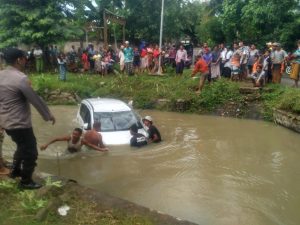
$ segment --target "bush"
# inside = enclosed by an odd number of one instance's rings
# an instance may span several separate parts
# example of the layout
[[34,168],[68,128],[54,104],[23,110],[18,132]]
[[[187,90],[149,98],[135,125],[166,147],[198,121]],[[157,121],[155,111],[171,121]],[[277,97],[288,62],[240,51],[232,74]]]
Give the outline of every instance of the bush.
[[281,109],[295,113],[300,113],[300,90],[298,89],[287,89],[282,95],[278,103],[278,108]]
[[200,97],[197,101],[198,105],[201,107],[210,111],[214,109],[219,106],[231,101],[235,101],[239,102],[241,100],[241,96],[239,92],[239,86],[237,83],[229,81],[225,79],[220,79],[210,85],[207,85],[204,89],[200,96]]

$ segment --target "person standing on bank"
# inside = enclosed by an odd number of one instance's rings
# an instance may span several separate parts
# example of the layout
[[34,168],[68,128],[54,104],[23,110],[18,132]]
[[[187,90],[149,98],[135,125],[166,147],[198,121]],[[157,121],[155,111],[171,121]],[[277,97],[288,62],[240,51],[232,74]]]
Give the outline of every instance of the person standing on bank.
[[44,65],[43,56],[43,51],[40,46],[38,46],[34,49],[33,54],[35,58],[36,68],[36,72],[39,73],[43,72]]
[[187,60],[187,51],[185,50],[183,45],[180,45],[179,49],[177,51],[175,59],[176,65],[176,74],[182,75],[183,73],[185,63]]
[[125,41],[125,48],[123,49],[124,55],[125,70],[128,76],[134,75],[133,74],[133,64],[134,54],[133,49],[129,46],[129,42],[127,41]]
[[202,55],[198,55],[196,59],[197,59],[197,61],[194,67],[194,69],[191,76],[194,77],[199,71],[201,74],[201,75],[197,92],[195,93],[200,94],[204,86],[205,82],[205,81],[208,77],[209,73],[209,68],[206,62],[202,57]]
[[293,53],[291,58],[293,59],[292,68],[291,75],[290,73],[290,78],[294,80],[295,84],[292,86],[298,88],[298,84],[300,75],[300,41],[299,39],[297,43],[298,45],[298,49]]
[[148,132],[149,136],[148,143],[152,143],[152,142],[156,143],[161,142],[161,136],[159,130],[153,125],[153,121],[151,117],[152,116],[146,116],[143,120],[144,125],[147,127],[148,127]]
[[59,67],[59,69],[60,77],[59,77],[61,81],[66,81],[66,70],[67,70],[66,66],[67,68],[66,63],[66,59],[64,53],[60,53],[58,57],[57,56],[57,60]]
[[17,148],[14,154],[13,161],[12,170],[10,175],[12,178],[21,177],[19,187],[23,189],[36,189],[41,187],[41,185],[33,181],[32,178],[38,155],[36,140],[32,126],[30,104],[34,106],[46,122],[51,120],[53,125],[55,123],[55,119],[47,106],[41,98],[34,92],[26,75],[21,71],[24,71],[26,62],[26,53],[16,48],[9,48],[4,51],[4,58],[8,66],[8,67],[0,72],[0,126],[4,128],[6,132],[16,144]]
[[278,43],[273,43],[273,45],[275,48],[275,50],[271,53],[272,67],[272,82],[275,83],[281,83],[282,71],[282,65],[287,57],[288,57],[287,53],[282,49],[280,44]]

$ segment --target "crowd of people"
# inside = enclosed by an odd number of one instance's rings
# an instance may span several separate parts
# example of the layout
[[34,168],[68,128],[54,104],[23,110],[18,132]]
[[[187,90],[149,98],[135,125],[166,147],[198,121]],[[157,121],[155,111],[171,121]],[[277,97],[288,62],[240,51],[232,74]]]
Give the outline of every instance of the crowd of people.
[[[226,46],[222,44],[210,47],[205,43],[200,47],[200,51],[195,55],[190,49],[185,49],[185,45],[166,44],[160,49],[157,44],[147,44],[143,41],[138,45],[132,45],[127,41],[115,49],[110,45],[106,48],[99,47],[95,49],[93,44],[89,44],[85,49],[79,47],[77,51],[73,45],[70,50],[65,53],[61,51],[55,46],[50,45],[43,50],[37,45],[27,56],[27,69],[34,70],[39,73],[46,70],[51,71],[59,71],[59,79],[66,82],[66,71],[105,75],[117,73],[130,75],[146,73],[151,74],[160,74],[166,72],[166,65],[174,68],[177,75],[182,75],[184,68],[189,68],[192,64],[194,56],[196,60],[195,65],[200,56],[204,60],[208,67],[208,74],[206,75],[208,82],[214,81],[222,76],[229,78],[234,81],[240,81],[251,78],[256,86],[261,86],[267,83],[280,83],[287,64],[292,62],[293,69],[291,73],[291,77],[295,82],[295,86],[298,87],[299,73],[299,48],[293,53],[289,54],[281,47],[280,43],[267,43],[264,49],[257,49],[255,44],[251,44],[250,46],[244,45],[243,41]],[[257,74],[257,67],[261,69],[260,74]],[[195,66],[194,75],[199,67]]]
[[290,76],[295,82],[294,86],[298,88],[300,56],[300,41],[298,41],[298,47],[296,51],[290,54],[281,48],[280,43],[266,43],[266,48],[259,51],[253,43],[250,47],[243,44],[243,40],[237,43],[233,43],[232,49],[230,45],[225,47],[224,44],[217,45],[212,48],[212,51],[206,42],[201,48],[197,56],[197,61],[191,76],[195,76],[199,71],[201,74],[198,91],[201,92],[206,79],[210,82],[216,80],[222,76],[230,79],[233,81],[242,81],[248,78],[251,79],[255,87],[261,87],[268,83],[281,83],[281,78],[285,70],[288,63],[292,62],[292,70]]
[[192,52],[190,48],[187,52],[183,45],[179,45],[177,49],[175,45],[167,44],[161,50],[157,44],[147,44],[142,41],[140,45],[133,45],[126,41],[116,49],[109,45],[106,47],[99,47],[95,48],[93,44],[90,44],[85,48],[78,47],[77,50],[73,44],[70,49],[64,52],[56,46],[50,45],[43,48],[37,45],[31,51],[27,52],[26,73],[35,72],[39,73],[48,72],[59,72],[59,79],[63,81],[67,81],[67,71],[75,73],[78,72],[82,73],[103,75],[118,73],[130,75],[146,73],[150,74],[154,74],[166,72],[166,66],[169,65],[174,68],[176,68],[176,74],[182,74],[184,67],[190,67],[192,63]]

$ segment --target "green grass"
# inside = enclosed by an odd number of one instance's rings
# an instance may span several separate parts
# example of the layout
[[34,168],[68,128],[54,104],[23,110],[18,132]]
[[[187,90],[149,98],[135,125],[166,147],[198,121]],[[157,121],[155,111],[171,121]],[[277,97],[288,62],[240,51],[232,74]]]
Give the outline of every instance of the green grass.
[[201,108],[205,111],[210,111],[228,101],[237,101],[241,99],[238,93],[238,84],[222,79],[210,85],[206,85],[201,95],[194,94],[198,85],[199,79],[191,79],[190,74],[191,70],[185,70],[184,76],[176,76],[170,73],[164,76],[150,76],[146,75],[132,76],[108,75],[104,77],[86,74],[69,74],[66,82],[59,81],[57,75],[46,74],[42,75],[30,75],[34,89],[44,98],[50,91],[61,90],[68,92],[75,93],[82,98],[95,97],[109,97],[127,100],[132,99],[136,108],[151,109],[155,108],[155,104],[158,99],[166,99],[171,100],[166,109],[175,110],[176,101],[181,98],[191,106],[186,111],[197,112]]
[[[148,109],[161,109],[165,110],[178,111],[177,104],[177,100],[181,99],[185,102],[186,106],[182,111],[195,112],[212,112],[217,108],[221,107],[229,102],[238,103],[245,97],[239,93],[239,86],[244,84],[229,81],[225,79],[221,79],[208,85],[206,84],[201,94],[197,95],[195,91],[198,85],[199,79],[190,79],[191,70],[185,70],[183,76],[176,76],[170,68],[170,72],[164,76],[149,76],[145,74],[136,76],[108,75],[103,77],[98,75],[82,74],[68,74],[66,82],[59,81],[57,74],[46,74],[40,75],[34,74],[30,76],[34,89],[43,97],[47,99],[47,95],[52,91],[59,90],[77,94],[80,98],[99,97],[109,97],[121,99],[125,101],[133,100],[135,108]],[[262,99],[264,110],[264,118],[269,121],[273,120],[273,111],[275,107],[281,109],[300,114],[300,90],[279,85],[268,84],[269,92],[262,92]],[[158,99],[168,99],[169,101],[166,105],[160,106],[156,103]],[[48,102],[51,104],[67,104],[64,102]]]
[[273,113],[274,109],[280,109],[288,111],[293,113],[300,114],[300,89],[290,88],[292,87],[286,87],[279,85],[270,84],[268,87],[270,90],[270,92],[263,92],[262,96],[262,100],[264,104],[264,116],[266,120],[272,121],[273,119]]
[[[39,195],[37,190],[23,191],[19,191],[17,187],[17,183],[11,180],[0,181],[0,197],[1,201],[0,208],[0,224],[11,225],[40,225],[44,224],[51,225],[68,225],[72,224],[77,225],[90,225],[103,224],[108,225],[112,224],[119,225],[131,225],[135,224],[148,225],[152,225],[151,220],[143,216],[132,214],[128,214],[124,211],[113,209],[102,210],[97,204],[83,198],[76,193],[68,190],[68,188],[60,187],[54,187],[60,191],[52,191],[41,196]],[[51,209],[42,221],[37,220],[36,216],[39,210],[43,209],[51,199],[57,197],[57,193],[63,193],[67,193],[68,197],[62,204],[67,204],[70,208],[66,216],[60,216],[57,212],[57,208]]]

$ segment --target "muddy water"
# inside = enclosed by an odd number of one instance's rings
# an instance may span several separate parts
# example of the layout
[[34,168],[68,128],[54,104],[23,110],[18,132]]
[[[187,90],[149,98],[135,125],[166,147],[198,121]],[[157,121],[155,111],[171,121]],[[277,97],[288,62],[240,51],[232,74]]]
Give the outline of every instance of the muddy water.
[[[149,114],[155,119],[155,123],[160,130],[164,140],[161,144],[153,144],[139,150],[124,146],[111,148],[109,153],[88,152],[70,156],[60,156],[59,163],[55,156],[64,152],[65,143],[55,143],[45,152],[40,152],[38,170],[60,175],[77,180],[82,184],[169,214],[201,224],[212,225],[275,225],[300,225],[300,178],[300,135],[267,122],[193,115],[154,111],[140,111],[141,116]],[[39,145],[45,143],[49,138],[69,133],[75,125],[74,119],[76,115],[77,107],[67,107],[57,106],[52,108],[57,118],[57,123],[54,127],[44,122],[34,113],[35,130]],[[6,138],[5,143],[6,155],[10,156],[14,148],[10,140]]]

